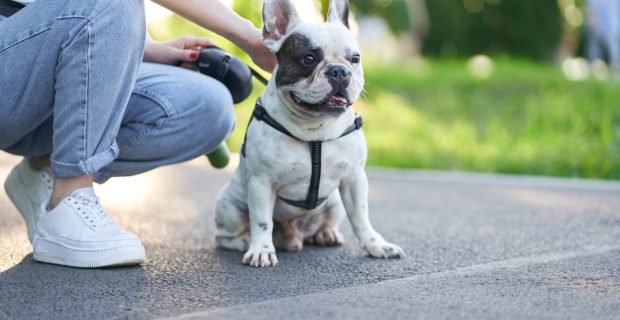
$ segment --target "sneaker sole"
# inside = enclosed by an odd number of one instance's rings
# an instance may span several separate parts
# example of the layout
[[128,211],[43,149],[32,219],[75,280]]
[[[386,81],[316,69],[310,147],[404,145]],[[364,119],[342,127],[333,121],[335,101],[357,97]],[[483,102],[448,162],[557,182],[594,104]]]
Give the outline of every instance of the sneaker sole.
[[20,178],[17,174],[17,170],[12,170],[5,181],[4,185],[5,191],[9,198],[20,213],[26,223],[28,236],[31,243],[35,232],[34,217],[35,208],[33,206],[30,200],[27,196],[27,190],[21,187],[22,183]]
[[33,256],[34,260],[41,262],[66,266],[81,268],[96,268],[116,266],[121,266],[138,265],[143,263],[145,259],[145,250],[143,246],[127,246],[112,248],[104,250],[93,250],[91,251],[71,249],[64,246],[38,237],[35,241]]

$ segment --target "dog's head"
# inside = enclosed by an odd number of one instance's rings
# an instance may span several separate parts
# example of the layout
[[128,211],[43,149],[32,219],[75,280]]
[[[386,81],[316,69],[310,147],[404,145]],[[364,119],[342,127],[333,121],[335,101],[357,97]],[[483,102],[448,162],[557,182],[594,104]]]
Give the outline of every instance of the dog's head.
[[278,93],[283,103],[297,113],[307,116],[338,116],[345,112],[358,98],[363,89],[364,82],[360,54],[357,42],[349,29],[348,19],[349,13],[348,0],[331,0],[327,21],[323,23],[306,23],[302,22],[290,0],[265,0],[263,10],[263,42],[277,57],[278,65],[275,76],[275,82]]

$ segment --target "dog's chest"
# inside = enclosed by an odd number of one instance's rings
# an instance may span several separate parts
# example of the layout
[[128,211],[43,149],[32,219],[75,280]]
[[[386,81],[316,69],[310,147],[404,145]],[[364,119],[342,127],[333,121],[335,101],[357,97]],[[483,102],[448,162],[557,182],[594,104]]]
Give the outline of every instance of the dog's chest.
[[[302,200],[306,198],[313,169],[311,148],[308,142],[296,140],[264,125],[259,128],[251,128],[250,132],[256,135],[249,139],[247,147],[248,154],[247,159],[250,170],[254,172],[264,172],[275,184],[278,197],[291,200]],[[361,130],[340,138],[321,143],[320,162],[320,167],[313,170],[320,170],[319,198],[325,198],[337,188],[342,180],[353,175],[363,168],[366,158],[366,146],[363,134]]]

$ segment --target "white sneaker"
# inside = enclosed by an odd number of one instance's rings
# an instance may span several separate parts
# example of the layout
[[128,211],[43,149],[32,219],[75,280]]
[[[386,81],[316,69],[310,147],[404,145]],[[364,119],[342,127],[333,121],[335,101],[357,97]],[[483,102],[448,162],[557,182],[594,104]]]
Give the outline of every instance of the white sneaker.
[[55,208],[41,216],[38,222],[33,241],[34,252],[33,258],[38,261],[74,267],[93,268],[111,266],[141,264],[145,258],[145,250],[140,240],[136,235],[122,230],[120,226],[108,216],[101,206],[92,188],[83,188],[75,191],[68,197],[62,200]]
[[49,167],[37,171],[31,167],[29,159],[24,158],[10,173],[6,180],[4,185],[7,195],[21,214],[26,223],[29,239],[31,243],[35,232],[35,227],[38,220],[43,214],[51,195],[53,180],[53,175]]

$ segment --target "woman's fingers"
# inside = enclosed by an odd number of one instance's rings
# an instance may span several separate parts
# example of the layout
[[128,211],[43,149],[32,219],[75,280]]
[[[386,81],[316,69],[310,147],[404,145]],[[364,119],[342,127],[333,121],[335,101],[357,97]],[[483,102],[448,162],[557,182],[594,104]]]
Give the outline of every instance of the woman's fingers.
[[262,69],[271,73],[275,67],[277,63],[275,56],[264,46],[259,46],[252,51],[254,52],[250,52],[251,57],[255,64],[256,64]]
[[215,43],[209,39],[197,37],[184,37],[177,40],[181,42],[183,50],[184,49],[188,49],[203,48],[216,45],[215,44]]
[[271,73],[275,67],[277,63],[277,61],[273,53],[266,47],[262,41],[262,33],[259,29],[255,29],[254,32],[249,35],[246,41],[246,47],[243,48],[251,57],[255,64],[264,70]]
[[213,41],[205,38],[193,37],[185,37],[176,39],[169,42],[169,48],[174,60],[182,62],[192,62],[196,60],[199,56],[199,52],[198,48],[202,48],[215,45]]
[[[192,62],[197,60],[200,54],[199,48],[203,48],[216,45],[209,39],[197,37],[184,37],[179,39],[158,43],[154,43],[149,46],[149,61],[177,65],[183,62]],[[255,63],[265,71],[272,72],[277,62],[275,56],[270,51],[262,42],[259,30],[257,29],[252,41],[248,43],[251,45],[245,49]]]
[[185,61],[189,62],[194,61],[198,58],[199,54],[199,51],[195,50],[187,49],[183,49],[185,50],[180,50],[180,56],[177,58],[181,61]]

